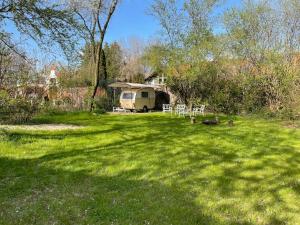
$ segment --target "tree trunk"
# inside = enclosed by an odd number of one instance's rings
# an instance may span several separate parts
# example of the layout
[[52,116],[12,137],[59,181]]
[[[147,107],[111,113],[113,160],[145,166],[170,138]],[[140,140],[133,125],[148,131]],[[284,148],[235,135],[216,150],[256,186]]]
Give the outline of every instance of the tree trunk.
[[94,40],[94,36],[96,30],[95,29],[97,25],[99,30],[100,34],[99,44],[97,48],[97,52],[96,62],[97,64],[95,73],[96,79],[96,81],[93,93],[91,100],[90,111],[92,111],[94,107],[94,101],[100,81],[101,81],[101,66],[105,65],[103,68],[104,72],[103,76],[106,82],[107,77],[106,68],[106,64],[105,55],[103,58],[103,45],[104,39],[108,25],[113,14],[119,1],[120,0],[113,0],[109,9],[108,15],[103,27],[101,25],[101,21],[99,17],[101,13],[102,1],[99,1],[95,17],[95,22],[91,33],[93,37],[91,38]]
[[103,73],[104,77],[103,77],[105,82],[104,85],[105,90],[107,87],[107,82],[108,76],[107,72],[106,57],[104,50],[102,49],[101,59],[101,63],[103,71]]
[[100,70],[101,64],[100,60],[101,62],[101,56],[99,59],[100,54],[98,54],[98,58],[96,67],[95,74],[96,80],[95,78],[95,83],[92,96],[91,99],[90,112],[92,112],[94,108],[94,101],[100,81]]
[[96,70],[96,79],[94,88],[93,93],[91,99],[90,112],[93,111],[94,107],[94,100],[97,93],[98,88],[100,87],[105,89],[106,91],[107,87],[107,77],[108,77],[107,73],[106,58],[105,53],[103,49],[101,49],[100,59],[98,60]]

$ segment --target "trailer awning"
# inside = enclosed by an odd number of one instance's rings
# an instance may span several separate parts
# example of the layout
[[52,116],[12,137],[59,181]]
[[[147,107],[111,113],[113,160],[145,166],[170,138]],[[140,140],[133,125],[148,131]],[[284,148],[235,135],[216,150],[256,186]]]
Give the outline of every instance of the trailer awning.
[[152,85],[136,83],[129,83],[119,82],[115,82],[117,83],[113,83],[107,86],[114,88],[128,88],[137,89],[146,88],[161,89],[161,87],[156,85]]

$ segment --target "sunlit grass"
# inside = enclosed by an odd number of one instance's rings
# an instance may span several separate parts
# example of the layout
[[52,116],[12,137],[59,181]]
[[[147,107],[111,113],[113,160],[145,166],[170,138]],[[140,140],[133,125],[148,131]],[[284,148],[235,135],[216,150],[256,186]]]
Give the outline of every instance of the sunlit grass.
[[77,130],[61,131],[28,131],[24,130],[2,131],[0,138],[0,224],[202,224],[206,225],[223,224],[300,224],[300,132],[298,128],[287,128],[281,121],[267,120],[255,118],[235,118],[235,126],[229,127],[226,122],[227,117],[221,117],[222,123],[217,126],[206,126],[199,123],[191,125],[188,119],[179,118],[161,114],[111,115],[93,115],[86,113],[76,113],[38,117],[34,123],[59,123],[79,125],[84,127]]

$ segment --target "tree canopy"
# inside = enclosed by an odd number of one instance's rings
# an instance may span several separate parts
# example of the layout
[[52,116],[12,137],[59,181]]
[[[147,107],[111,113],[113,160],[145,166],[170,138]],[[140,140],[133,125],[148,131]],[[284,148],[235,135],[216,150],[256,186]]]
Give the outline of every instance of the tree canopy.
[[13,23],[19,32],[28,36],[40,44],[46,44],[54,41],[58,43],[66,53],[72,51],[74,42],[73,35],[75,25],[72,12],[62,3],[58,3],[54,1],[32,0],[25,1],[19,0],[2,0],[0,6],[0,22],[2,26],[0,37],[0,41],[10,48],[17,52],[10,34],[3,25],[9,23]]

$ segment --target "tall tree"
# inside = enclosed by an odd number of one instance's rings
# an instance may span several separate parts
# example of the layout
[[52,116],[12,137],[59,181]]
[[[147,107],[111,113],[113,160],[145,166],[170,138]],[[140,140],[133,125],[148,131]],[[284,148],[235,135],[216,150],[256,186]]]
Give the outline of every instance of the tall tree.
[[278,3],[282,10],[281,11],[281,15],[279,16],[282,29],[281,35],[283,34],[284,39],[283,43],[285,44],[286,50],[287,51],[293,54],[297,52],[300,52],[300,1],[296,0],[283,0],[278,2]]
[[143,63],[142,58],[142,57],[144,53],[145,46],[145,42],[141,39],[134,37],[130,37],[122,43],[122,48],[123,52],[124,62],[121,69],[121,73],[122,79],[126,81],[140,83],[140,82],[144,82],[145,72],[146,74],[146,69]]
[[[112,17],[120,0],[93,0],[85,1],[73,0],[69,0],[70,4],[72,8],[76,15],[76,19],[81,28],[81,36],[84,40],[88,46],[91,46],[91,56],[93,65],[95,66],[94,73],[95,80],[94,85],[94,89],[91,98],[91,103],[90,110],[93,110],[93,106],[98,87],[106,87],[107,74],[106,69],[106,65],[105,54],[103,50],[104,41],[107,30]],[[103,71],[101,74],[101,70]]]
[[121,49],[121,46],[116,42],[111,43],[113,44],[105,44],[104,49],[105,54],[106,56],[108,80],[114,81],[119,78],[120,78],[121,74],[121,70],[123,62],[123,53]]
[[207,76],[212,70],[212,66],[211,60],[216,58],[215,49],[215,39],[212,30],[212,19],[213,11],[218,5],[219,0],[186,0],[182,1],[174,0],[155,0],[151,7],[152,14],[159,22],[164,32],[165,42],[165,46],[155,47],[147,52],[151,54],[156,53],[155,55],[163,53],[165,56],[158,56],[160,63],[164,63],[164,73],[169,76],[168,82],[172,91],[177,94],[182,102],[187,103],[201,92],[199,92],[198,78]]
[[151,45],[146,48],[142,58],[142,60],[147,67],[151,70],[151,73],[156,73],[161,74],[165,73],[166,69],[168,60],[168,50],[163,44],[159,43],[154,43],[156,44]]

